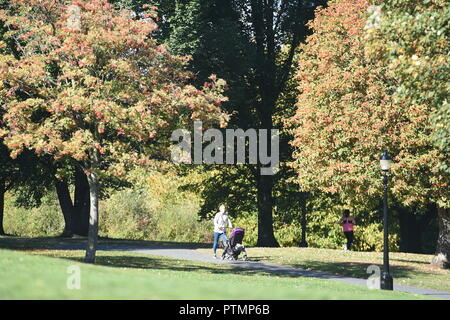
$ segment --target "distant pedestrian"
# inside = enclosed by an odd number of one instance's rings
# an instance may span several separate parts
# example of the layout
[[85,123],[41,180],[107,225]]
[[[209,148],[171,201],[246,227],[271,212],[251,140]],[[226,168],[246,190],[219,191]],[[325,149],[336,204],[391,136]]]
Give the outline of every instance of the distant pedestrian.
[[347,243],[345,249],[346,251],[351,249],[352,244],[354,240],[354,234],[355,220],[351,215],[350,217],[350,213],[349,209],[344,211],[344,216],[341,221],[341,225],[343,226],[343,231],[346,237],[347,241]]
[[232,224],[225,209],[225,205],[221,205],[219,208],[219,212],[215,214],[214,221],[214,242],[213,246],[214,258],[217,258],[216,253],[219,237],[222,237],[222,240],[225,246],[228,240],[226,236],[226,228],[232,228]]

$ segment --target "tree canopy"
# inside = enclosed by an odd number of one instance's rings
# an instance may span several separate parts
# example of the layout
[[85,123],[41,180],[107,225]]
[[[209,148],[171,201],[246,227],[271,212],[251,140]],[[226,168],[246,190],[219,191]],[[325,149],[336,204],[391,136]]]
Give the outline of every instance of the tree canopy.
[[319,10],[316,18],[311,24],[314,32],[303,45],[297,77],[300,93],[297,104],[297,114],[288,121],[293,127],[295,138],[292,143],[296,148],[294,165],[297,169],[299,184],[307,190],[316,189],[340,195],[343,201],[355,204],[378,198],[382,192],[378,158],[386,148],[394,158],[392,169],[393,182],[392,191],[394,197],[406,205],[435,202],[448,207],[448,175],[441,167],[448,157],[432,144],[433,125],[429,119],[435,108],[428,104],[412,104],[407,100],[397,100],[393,94],[398,88],[398,80],[389,77],[388,66],[377,60],[370,60],[366,54],[366,34],[364,30],[368,16],[367,11],[369,1],[334,1],[328,8]]
[[159,45],[151,35],[157,28],[151,8],[145,11],[141,19],[136,19],[130,10],[116,10],[107,0],[97,0],[74,2],[69,8],[64,1],[55,0],[39,1],[12,0],[8,10],[1,10],[0,16],[8,30],[4,37],[16,45],[17,55],[6,54],[0,55],[0,95],[5,113],[3,120],[9,128],[1,132],[5,143],[12,151],[13,159],[25,149],[33,150],[39,155],[48,154],[61,163],[71,161],[82,168],[87,176],[91,191],[91,219],[98,202],[98,178],[110,175],[121,176],[133,165],[149,164],[152,158],[163,156],[174,128],[189,127],[193,119],[203,120],[205,127],[225,120],[219,104],[226,99],[222,94],[225,82],[212,75],[200,90],[186,83],[192,75],[185,70],[186,58],[170,54],[164,45]]
[[[364,207],[380,200],[383,191],[378,158],[385,149],[393,156],[391,190],[393,198],[406,207],[419,206],[435,203],[444,208],[449,207],[449,175],[445,167],[449,156],[434,143],[435,125],[433,116],[442,103],[441,91],[446,85],[442,73],[444,66],[438,42],[436,60],[430,55],[430,69],[423,72],[424,80],[428,74],[433,75],[436,86],[428,89],[437,95],[429,96],[421,86],[416,94],[411,93],[411,83],[416,83],[419,75],[413,72],[415,58],[388,63],[378,57],[385,52],[401,50],[388,44],[397,42],[397,37],[386,31],[389,36],[386,40],[379,34],[376,42],[367,42],[374,32],[368,12],[370,1],[341,0],[330,2],[329,7],[318,10],[315,19],[310,25],[314,32],[301,47],[297,77],[300,94],[297,99],[297,114],[286,122],[295,136],[292,144],[295,148],[293,165],[298,173],[298,183],[305,190],[317,190],[338,195],[341,202],[354,207]],[[409,76],[401,75],[404,69],[398,64],[407,60]],[[395,29],[395,21],[387,19],[390,28]],[[412,34],[411,39],[421,39]],[[409,39],[404,32],[402,39]],[[386,51],[382,51],[378,46],[382,46]],[[426,101],[417,97],[427,97]],[[410,92],[404,96],[403,91]]]

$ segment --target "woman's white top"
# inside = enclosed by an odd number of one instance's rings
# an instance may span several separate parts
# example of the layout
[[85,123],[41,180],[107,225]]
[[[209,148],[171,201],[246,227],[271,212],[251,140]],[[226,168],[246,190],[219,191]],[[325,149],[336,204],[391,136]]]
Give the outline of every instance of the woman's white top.
[[225,229],[228,224],[229,229],[230,228],[232,228],[232,225],[230,220],[227,214],[225,213],[217,212],[214,218],[214,232],[223,233],[225,232]]

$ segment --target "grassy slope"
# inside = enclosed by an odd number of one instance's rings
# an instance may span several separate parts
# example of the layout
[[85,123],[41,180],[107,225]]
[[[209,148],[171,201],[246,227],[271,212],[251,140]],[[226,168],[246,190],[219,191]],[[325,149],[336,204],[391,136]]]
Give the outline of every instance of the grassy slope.
[[[21,252],[0,249],[0,299],[407,299],[426,298],[402,293],[367,289],[363,287],[353,286],[326,280],[271,276],[252,271],[235,269],[227,266],[158,257],[141,254],[124,252],[98,252],[97,265],[88,265],[81,262],[84,251],[46,251],[42,250]],[[74,264],[79,265],[81,270],[81,290],[68,290],[66,284],[68,276],[67,267]]]
[[[270,262],[284,265],[313,270],[323,271],[331,273],[368,279],[369,275],[366,271],[369,265],[377,265],[382,269],[383,259],[383,254],[380,252],[359,252],[327,249],[307,248],[247,248],[248,254],[251,260],[256,261]],[[397,283],[439,290],[450,291],[450,270],[441,270],[433,268],[430,264],[432,255],[401,253],[390,253],[390,270],[395,282]],[[210,249],[200,249],[201,251],[210,253]]]

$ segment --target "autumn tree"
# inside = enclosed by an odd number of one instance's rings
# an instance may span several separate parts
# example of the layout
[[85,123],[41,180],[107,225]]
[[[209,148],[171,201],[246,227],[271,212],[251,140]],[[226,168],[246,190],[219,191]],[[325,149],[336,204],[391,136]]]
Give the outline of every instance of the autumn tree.
[[416,132],[409,137],[420,144],[421,148],[405,162],[402,175],[411,174],[410,179],[417,180],[420,176],[423,180],[419,187],[412,184],[406,189],[406,185],[396,187],[398,191],[418,201],[432,200],[437,204],[440,230],[436,252],[433,264],[440,267],[450,268],[450,201],[448,191],[450,168],[449,158],[450,150],[450,106],[448,101],[450,61],[448,50],[450,6],[446,0],[435,0],[425,1],[390,0],[386,1],[373,1],[371,21],[367,29],[367,52],[370,59],[386,65],[386,77],[395,84],[393,88],[393,103],[403,105],[405,112],[411,114],[406,118],[415,118],[416,122],[424,122],[421,126],[416,125]]
[[299,85],[298,107],[296,115],[287,121],[295,137],[291,144],[296,148],[293,165],[298,173],[298,182],[303,189],[326,192],[337,196],[341,202],[354,207],[373,207],[382,197],[382,183],[378,160],[382,152],[387,149],[394,157],[390,190],[395,201],[406,207],[424,207],[433,202],[444,207],[449,207],[449,174],[442,168],[448,156],[433,144],[433,125],[429,118],[436,108],[430,104],[400,98],[394,94],[399,89],[399,79],[390,75],[389,65],[382,60],[372,59],[368,55],[367,34],[371,21],[368,11],[369,1],[342,0],[330,2],[328,8],[318,10],[315,19],[310,24],[314,32],[301,47],[297,78]]
[[[6,111],[3,120],[9,128],[1,133],[14,158],[26,149],[34,150],[38,154],[48,154],[61,164],[68,162],[80,167],[87,177],[90,193],[90,214],[88,244],[85,261],[94,263],[97,243],[98,225],[98,206],[100,182],[107,176],[123,176],[133,165],[151,165],[151,159],[164,157],[167,153],[166,149],[172,131],[179,127],[187,128],[193,119],[201,119],[206,127],[224,120],[219,104],[226,99],[221,94],[225,82],[212,76],[201,90],[186,83],[192,75],[184,70],[188,58],[171,55],[164,46],[158,45],[152,35],[157,29],[152,8],[145,8],[139,20],[130,10],[116,10],[107,0],[76,1],[72,2],[57,0],[12,0],[10,9],[1,11],[0,16],[9,30],[4,37],[15,42],[21,53],[19,58],[6,54],[0,56],[0,97]],[[62,165],[57,174],[64,176],[66,166]]]
[[[13,160],[10,156],[10,152],[0,137],[0,236],[5,234],[3,223],[4,210],[5,206],[5,194],[7,191],[16,193],[16,205],[30,207],[40,205],[40,201],[43,195],[49,191],[49,186],[52,186],[51,171],[46,160],[38,157],[30,151],[26,151]],[[0,50],[1,54],[19,54],[12,42],[6,41],[5,45]],[[0,22],[0,39],[4,41],[4,34],[8,31],[4,24]],[[4,9],[8,8],[9,0],[0,0],[0,9]],[[5,112],[4,108],[0,104],[0,127],[4,128],[4,124],[1,120]]]

